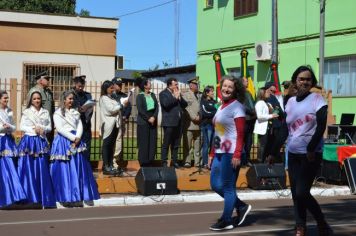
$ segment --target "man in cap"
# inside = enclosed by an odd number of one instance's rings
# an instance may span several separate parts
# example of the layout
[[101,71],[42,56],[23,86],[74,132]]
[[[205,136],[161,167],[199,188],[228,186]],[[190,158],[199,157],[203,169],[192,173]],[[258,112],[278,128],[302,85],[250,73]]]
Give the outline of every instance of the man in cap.
[[[201,148],[201,142],[200,119],[200,106],[201,94],[199,91],[199,87],[198,85],[199,81],[199,77],[194,77],[188,80],[189,86],[189,91],[183,93],[183,99],[189,104],[185,109],[184,123],[183,138],[183,147],[184,163],[184,167],[191,168],[191,158],[192,160],[191,153],[194,157],[194,164],[196,167],[200,166],[202,161],[200,152]],[[193,147],[193,153],[190,151]]]
[[54,77],[50,76],[49,77],[48,71],[43,71],[39,73],[34,77],[34,80],[36,80],[36,85],[30,89],[27,95],[27,100],[31,99],[31,94],[36,91],[40,93],[42,98],[42,107],[48,111],[50,115],[51,119],[52,127],[52,131],[48,133],[46,135],[49,142],[51,144],[53,140],[54,134],[53,120],[53,116],[55,108],[53,93],[50,89],[49,86],[49,80]]
[[278,119],[273,119],[272,122],[271,131],[268,139],[269,141],[267,145],[268,149],[266,152],[267,158],[267,161],[271,163],[276,158],[274,157],[279,157],[280,153],[280,149],[283,144],[285,140],[284,135],[282,135],[284,128],[285,124],[285,118],[283,106],[283,99],[281,95],[282,100],[281,102],[279,98],[278,100],[276,93],[276,86],[274,82],[266,82],[264,88],[265,90],[269,90],[271,94],[271,96],[267,99],[267,103],[269,103],[273,109],[273,113],[275,113],[279,115]]
[[90,155],[91,140],[92,136],[91,129],[91,120],[93,113],[93,106],[82,106],[89,101],[93,101],[92,96],[89,92],[87,92],[84,90],[86,82],[85,79],[86,79],[86,75],[80,75],[75,77],[74,76],[73,81],[74,85],[72,89],[74,93],[74,99],[73,108],[76,108],[80,113],[80,118],[82,122],[83,126],[83,133],[81,139],[82,140],[86,143],[87,147],[87,151]]
[[[116,141],[114,155],[113,164],[115,168],[123,168],[127,163],[124,162],[123,157],[122,148],[123,142],[122,142],[125,131],[125,124],[128,120],[131,113],[132,107],[129,101],[127,99],[127,103],[123,104],[123,109],[122,109],[120,114],[119,115],[119,126],[120,124],[118,135]],[[117,102],[121,104],[122,99],[128,97],[127,93],[122,92],[122,86],[123,82],[121,78],[117,77],[115,77],[111,80],[114,84],[114,91],[112,95],[112,96]]]

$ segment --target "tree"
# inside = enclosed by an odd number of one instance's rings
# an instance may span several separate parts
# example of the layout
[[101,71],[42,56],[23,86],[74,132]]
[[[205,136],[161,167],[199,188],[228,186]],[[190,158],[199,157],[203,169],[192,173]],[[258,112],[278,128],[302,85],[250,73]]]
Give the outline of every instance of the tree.
[[79,16],[87,17],[90,16],[90,12],[89,11],[85,9],[81,9],[80,14],[79,12]]
[[76,13],[75,12],[76,0],[0,0],[0,9],[7,10],[13,10],[30,12],[45,13],[67,14],[71,15],[75,15]]

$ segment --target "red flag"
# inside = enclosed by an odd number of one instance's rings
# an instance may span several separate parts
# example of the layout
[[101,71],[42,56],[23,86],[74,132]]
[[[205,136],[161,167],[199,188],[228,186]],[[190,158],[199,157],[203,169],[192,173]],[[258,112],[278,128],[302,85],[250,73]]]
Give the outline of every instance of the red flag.
[[276,93],[277,95],[281,94],[281,88],[279,79],[278,70],[278,64],[276,63],[272,63],[271,66],[271,81],[273,81],[275,85],[276,89]]
[[221,100],[222,97],[221,96],[220,85],[221,77],[226,74],[225,73],[221,63],[221,57],[220,53],[217,52],[213,54],[213,59],[215,63],[216,77],[216,81],[217,85],[216,86],[216,90],[217,98],[219,98]]

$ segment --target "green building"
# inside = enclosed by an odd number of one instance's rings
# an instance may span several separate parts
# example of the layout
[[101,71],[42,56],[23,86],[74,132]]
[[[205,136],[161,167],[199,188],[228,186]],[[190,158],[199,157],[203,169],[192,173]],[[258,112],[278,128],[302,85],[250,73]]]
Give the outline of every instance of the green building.
[[[213,58],[213,52],[221,52],[222,63],[226,73],[240,76],[240,66],[241,62],[240,51],[245,48],[249,53],[248,60],[250,74],[253,78],[256,89],[264,84],[269,72],[272,29],[272,0],[198,0],[197,27],[197,74],[202,81],[202,85],[216,84],[215,68]],[[325,27],[325,65],[323,85],[325,89],[332,90],[333,99],[332,104],[333,113],[339,122],[342,113],[356,113],[356,0],[326,0]],[[320,4],[318,0],[278,0],[278,49],[279,73],[280,81],[289,80],[294,70],[300,65],[307,64],[312,66],[317,77],[319,73],[319,40]]]

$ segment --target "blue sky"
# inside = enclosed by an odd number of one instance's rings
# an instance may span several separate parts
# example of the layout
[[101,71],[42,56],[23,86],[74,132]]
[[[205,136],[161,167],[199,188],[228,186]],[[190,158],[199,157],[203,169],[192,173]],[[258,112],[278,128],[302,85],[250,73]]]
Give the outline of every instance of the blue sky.
[[[157,63],[162,68],[162,62],[167,62],[174,65],[174,2],[149,10],[135,14],[124,16],[120,18],[119,27],[117,35],[117,55],[123,55],[125,59],[125,69],[146,69],[154,67]],[[77,0],[76,12],[80,12],[80,9],[85,9],[89,11],[91,16],[106,17],[117,17],[132,12],[169,2],[171,0]],[[196,63],[196,0],[178,0],[180,5],[180,26],[179,49],[179,65],[182,66]]]

